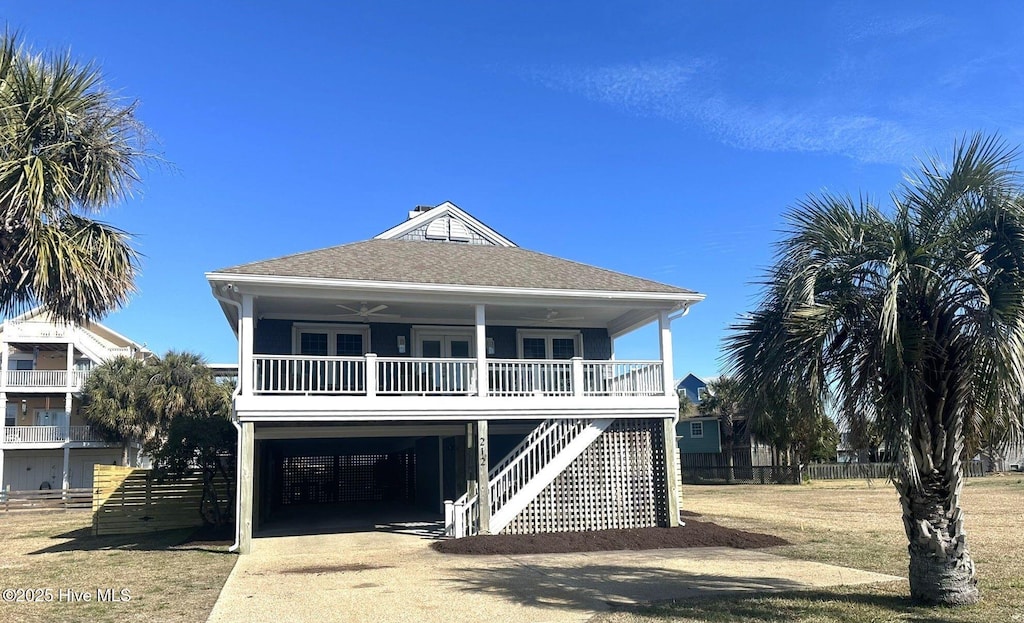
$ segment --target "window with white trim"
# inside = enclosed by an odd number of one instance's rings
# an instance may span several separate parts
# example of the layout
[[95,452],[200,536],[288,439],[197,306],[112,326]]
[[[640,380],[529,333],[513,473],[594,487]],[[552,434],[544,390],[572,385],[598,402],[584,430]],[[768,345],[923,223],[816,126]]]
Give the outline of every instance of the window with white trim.
[[580,331],[571,331],[517,330],[518,355],[522,359],[569,359],[582,355],[583,350],[582,335]]
[[293,329],[293,353],[297,355],[322,356],[361,356],[369,352],[370,340],[370,328],[365,326],[304,324],[294,324]]
[[704,434],[704,429],[702,421],[690,422],[690,434],[691,438],[703,438]]

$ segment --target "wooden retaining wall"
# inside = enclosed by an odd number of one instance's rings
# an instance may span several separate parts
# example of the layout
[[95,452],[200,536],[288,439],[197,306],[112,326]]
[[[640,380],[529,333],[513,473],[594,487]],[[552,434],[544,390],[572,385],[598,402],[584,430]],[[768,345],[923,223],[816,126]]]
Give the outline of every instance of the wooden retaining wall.
[[[96,465],[94,469],[94,485],[92,502],[94,535],[131,534],[201,526],[204,522],[199,510],[203,488],[202,476],[198,474],[184,476],[173,480],[169,479],[159,482],[151,470],[118,466]],[[229,512],[233,511],[234,501],[229,492],[230,487],[222,479],[217,483],[219,494]]]
[[92,506],[92,489],[82,488],[75,489],[50,489],[19,491],[0,491],[0,506],[5,512],[24,510],[44,511],[49,510],[89,510]]
[[651,527],[667,525],[667,500],[662,420],[617,419],[506,527],[504,533],[513,534]]

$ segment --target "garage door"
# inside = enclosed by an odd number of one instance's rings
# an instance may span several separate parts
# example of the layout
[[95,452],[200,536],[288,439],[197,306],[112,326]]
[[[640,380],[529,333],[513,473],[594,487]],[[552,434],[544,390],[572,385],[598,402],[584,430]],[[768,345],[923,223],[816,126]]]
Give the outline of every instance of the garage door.
[[414,450],[382,454],[324,454],[309,456],[291,456],[281,458],[276,467],[280,476],[280,491],[278,500],[281,505],[350,502],[415,502],[416,467]]

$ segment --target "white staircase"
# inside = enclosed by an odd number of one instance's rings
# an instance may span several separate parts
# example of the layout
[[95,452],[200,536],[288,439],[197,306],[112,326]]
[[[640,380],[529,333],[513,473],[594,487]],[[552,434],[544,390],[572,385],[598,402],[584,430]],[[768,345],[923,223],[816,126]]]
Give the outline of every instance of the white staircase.
[[[575,419],[547,419],[536,428],[500,462],[489,470],[489,492],[491,511],[490,532],[497,535],[591,444],[609,427],[613,419]],[[479,526],[479,506],[477,492],[472,490],[455,502],[446,502],[446,534],[458,538],[477,534]]]

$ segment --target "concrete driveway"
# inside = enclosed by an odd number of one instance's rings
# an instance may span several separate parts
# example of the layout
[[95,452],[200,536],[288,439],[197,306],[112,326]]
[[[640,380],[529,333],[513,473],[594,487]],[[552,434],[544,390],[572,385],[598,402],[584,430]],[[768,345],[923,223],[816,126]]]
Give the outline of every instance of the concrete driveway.
[[390,526],[380,531],[256,538],[252,554],[239,558],[208,620],[217,623],[350,621],[355,622],[556,622],[585,621],[614,605],[710,595],[719,592],[782,590],[891,581],[900,578],[823,564],[792,560],[757,551],[720,548],[503,556],[454,556],[438,554],[429,548],[430,539],[418,526]]

